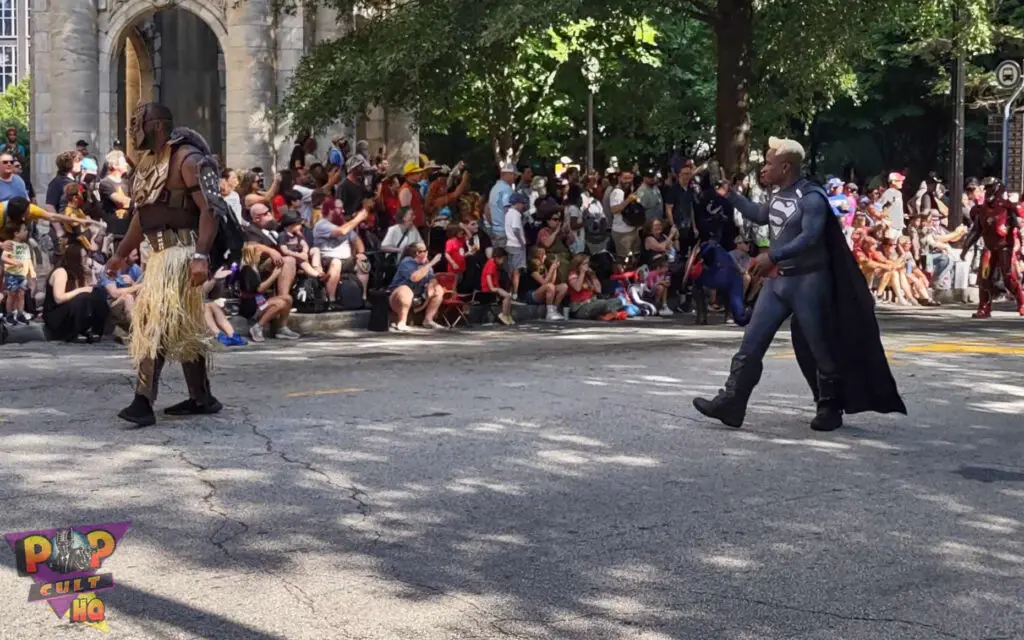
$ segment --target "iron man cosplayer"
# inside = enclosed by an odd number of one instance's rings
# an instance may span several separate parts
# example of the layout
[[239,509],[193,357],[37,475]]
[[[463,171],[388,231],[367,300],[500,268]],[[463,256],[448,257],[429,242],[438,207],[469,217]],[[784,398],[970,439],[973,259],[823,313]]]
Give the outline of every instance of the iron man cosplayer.
[[967,238],[961,257],[981,238],[984,243],[978,277],[980,295],[979,308],[972,318],[990,318],[992,299],[1003,290],[1015,299],[1019,313],[1024,317],[1024,296],[1018,276],[1017,265],[1017,254],[1020,249],[1021,231],[1019,225],[1023,208],[1007,199],[1005,187],[1001,181],[994,180],[985,186],[985,201],[971,209],[972,228]]

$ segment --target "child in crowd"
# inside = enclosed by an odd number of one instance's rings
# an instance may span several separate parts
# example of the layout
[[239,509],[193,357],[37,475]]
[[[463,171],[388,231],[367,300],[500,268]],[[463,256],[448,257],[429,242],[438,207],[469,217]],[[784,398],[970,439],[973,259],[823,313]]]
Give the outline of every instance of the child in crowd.
[[1,258],[4,268],[4,281],[7,292],[6,307],[6,322],[13,326],[20,323],[28,324],[32,318],[25,313],[25,293],[29,288],[29,278],[35,278],[36,276],[30,245],[28,243],[28,229],[26,224],[22,223],[13,236],[12,250],[3,252]]
[[295,258],[298,268],[307,275],[319,279],[326,279],[326,273],[322,268],[319,251],[315,248],[311,250],[305,238],[303,227],[303,219],[300,213],[294,210],[287,210],[282,217],[281,231],[278,237],[278,249],[282,255]]
[[759,277],[755,279],[749,274],[749,268],[752,258],[749,252],[750,247],[746,239],[742,236],[737,236],[735,239],[736,248],[729,253],[738,268],[743,273],[744,289],[744,299],[749,301],[757,296],[763,284],[763,278]]
[[486,262],[481,275],[481,292],[496,295],[502,299],[502,310],[498,318],[504,325],[514,325],[515,321],[511,315],[512,293],[500,286],[500,274],[509,257],[506,250],[501,248],[495,248],[490,259]]
[[527,276],[521,280],[522,291],[521,296],[527,303],[537,305],[546,304],[546,320],[555,321],[563,319],[558,309],[566,295],[568,290],[568,284],[556,284],[559,277],[560,261],[556,258],[546,265],[546,250],[538,245],[531,252],[530,259],[527,264]]
[[[83,209],[85,201],[85,193],[83,187],[77,183],[70,183],[64,187],[64,200],[65,204],[64,215],[84,221],[89,220]],[[63,234],[59,244],[61,253],[66,249],[69,239],[77,237],[78,241],[89,252],[98,250],[82,226],[66,223],[62,227]]]
[[670,288],[669,262],[666,255],[657,255],[652,260],[645,284],[645,290],[654,295],[654,304],[658,309],[658,315],[665,317],[674,315],[667,303],[668,295]]
[[447,237],[444,254],[446,259],[449,273],[455,274],[456,278],[456,282],[460,282],[467,267],[467,262],[466,258],[468,251],[465,230],[459,225],[449,224],[445,231]]
[[207,299],[204,305],[204,321],[207,328],[216,338],[219,343],[225,346],[244,346],[248,343],[243,337],[236,334],[222,307],[224,301],[224,281],[231,273],[230,269],[222,268],[210,279],[203,285],[203,292]]

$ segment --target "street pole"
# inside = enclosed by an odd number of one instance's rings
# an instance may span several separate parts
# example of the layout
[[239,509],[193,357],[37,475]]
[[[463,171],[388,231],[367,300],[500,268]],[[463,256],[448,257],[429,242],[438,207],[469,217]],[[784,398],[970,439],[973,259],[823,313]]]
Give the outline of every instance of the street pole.
[[587,166],[589,172],[595,169],[594,144],[594,94],[591,88],[588,97],[587,144]]
[[[951,230],[961,225],[963,219],[962,200],[964,173],[964,132],[965,110],[965,54],[962,46],[957,42],[953,78],[954,100],[954,132],[952,148],[952,163],[949,188],[950,192],[950,210],[948,223]],[[1007,146],[1008,128],[1004,122],[1004,159]],[[959,25],[959,11],[954,4],[954,25]],[[1004,176],[1006,171],[1004,162]]]

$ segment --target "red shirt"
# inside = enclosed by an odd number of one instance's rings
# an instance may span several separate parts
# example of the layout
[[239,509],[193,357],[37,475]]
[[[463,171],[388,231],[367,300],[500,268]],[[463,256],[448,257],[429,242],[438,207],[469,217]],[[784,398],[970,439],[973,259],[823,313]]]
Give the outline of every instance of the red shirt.
[[277,221],[280,221],[285,210],[287,209],[284,197],[278,193],[272,200],[272,211],[274,216]]
[[460,237],[455,237],[447,240],[445,247],[445,253],[455,264],[454,268],[450,262],[448,265],[450,273],[463,273],[466,269],[466,260],[465,256],[466,248],[466,243],[464,239]]
[[572,280],[575,278],[580,278],[579,273],[570,273],[569,277],[570,283],[568,290],[568,296],[570,303],[575,304],[586,302],[592,298],[594,294],[592,290],[588,279],[583,279],[583,283],[581,289],[577,291],[572,285]]
[[[500,279],[499,274],[499,268],[495,260],[492,258],[486,262],[481,274],[481,291],[487,293],[494,292],[496,287],[498,287]],[[488,285],[488,276],[491,276],[491,280],[494,285],[493,287]]]
[[390,226],[396,223],[396,216],[400,206],[399,200],[397,195],[391,192],[389,188],[383,186],[381,199],[386,215],[387,226]]

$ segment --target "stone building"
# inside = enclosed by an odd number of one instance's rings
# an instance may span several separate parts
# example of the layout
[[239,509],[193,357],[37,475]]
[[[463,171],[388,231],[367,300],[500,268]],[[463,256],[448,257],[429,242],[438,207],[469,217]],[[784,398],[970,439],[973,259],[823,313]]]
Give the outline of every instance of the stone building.
[[[140,100],[157,99],[171,107],[177,124],[192,127],[204,135],[229,166],[239,169],[285,165],[295,136],[275,115],[302,55],[317,42],[342,35],[346,22],[324,7],[273,13],[274,0],[32,0],[31,48],[32,86],[31,124],[32,175],[38,191],[54,175],[56,154],[73,147],[78,139],[90,140],[93,153],[101,157],[118,139],[132,152],[126,130],[131,111]],[[323,133],[317,155],[325,158],[331,135],[342,133],[369,140],[372,152],[384,146],[393,165],[418,154],[418,139],[409,116],[401,113],[389,114],[378,108],[357,122]]]

